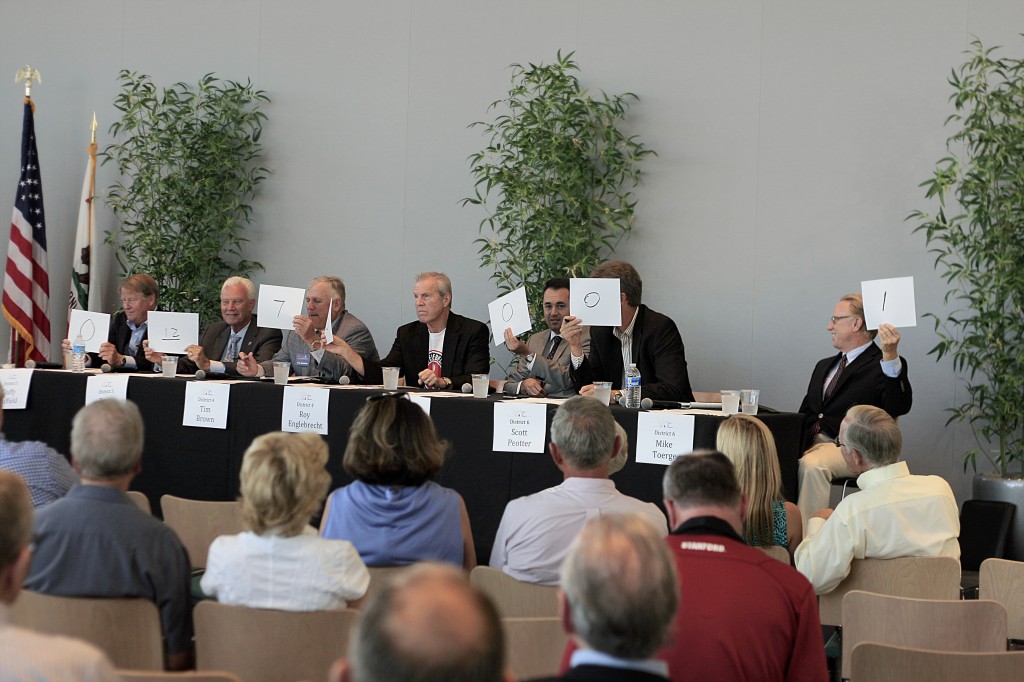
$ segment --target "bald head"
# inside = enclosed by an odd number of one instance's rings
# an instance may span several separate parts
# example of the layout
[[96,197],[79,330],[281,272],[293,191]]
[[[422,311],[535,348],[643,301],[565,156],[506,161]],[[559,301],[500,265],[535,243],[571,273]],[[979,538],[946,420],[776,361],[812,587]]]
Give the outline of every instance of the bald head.
[[416,682],[462,682],[503,680],[504,644],[499,618],[492,604],[468,583],[463,573],[453,567],[432,564],[416,565],[401,574],[372,597],[351,639],[349,679],[355,682],[384,682],[392,680],[406,680]]

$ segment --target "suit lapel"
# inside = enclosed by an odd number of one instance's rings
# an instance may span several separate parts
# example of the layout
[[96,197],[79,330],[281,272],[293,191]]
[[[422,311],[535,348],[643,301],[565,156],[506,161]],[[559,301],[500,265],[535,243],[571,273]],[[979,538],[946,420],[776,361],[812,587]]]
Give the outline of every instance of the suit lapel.
[[447,376],[452,376],[456,373],[453,364],[453,360],[457,355],[457,349],[459,332],[461,325],[460,321],[454,313],[450,313],[447,323],[445,336],[442,351],[442,373]]
[[[873,344],[867,348],[851,362],[849,362],[843,373],[839,378],[834,389],[828,399],[822,403],[827,404],[836,398],[840,393],[845,385],[850,381],[852,377],[862,372],[865,368],[869,367],[872,362],[877,360],[872,350],[877,347]],[[843,353],[839,353],[833,361],[833,363],[838,362]]]

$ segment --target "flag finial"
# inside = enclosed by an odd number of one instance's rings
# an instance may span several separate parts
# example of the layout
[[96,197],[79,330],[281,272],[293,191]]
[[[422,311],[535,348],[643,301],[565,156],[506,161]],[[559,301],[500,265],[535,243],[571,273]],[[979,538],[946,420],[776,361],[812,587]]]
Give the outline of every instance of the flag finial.
[[96,130],[98,126],[95,111],[94,111],[92,120],[91,129],[91,144],[96,144]]
[[33,81],[41,82],[41,77],[38,70],[29,65],[26,65],[17,72],[15,79],[16,84],[22,80],[25,80],[25,97],[31,97],[32,80]]

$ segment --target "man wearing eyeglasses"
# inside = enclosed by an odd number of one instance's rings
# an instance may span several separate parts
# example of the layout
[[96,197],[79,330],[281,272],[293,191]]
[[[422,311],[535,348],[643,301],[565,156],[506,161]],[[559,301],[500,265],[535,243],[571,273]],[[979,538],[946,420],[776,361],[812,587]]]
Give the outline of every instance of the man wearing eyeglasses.
[[835,308],[827,326],[838,354],[822,359],[814,368],[807,393],[798,411],[805,416],[803,446],[806,450],[799,462],[799,493],[797,505],[800,510],[805,528],[814,512],[827,507],[832,478],[853,476],[835,443],[843,417],[850,408],[856,405],[871,405],[882,409],[894,418],[909,413],[912,403],[912,390],[908,379],[907,362],[898,355],[899,332],[890,324],[880,324],[878,331],[866,329],[862,295],[851,293],[841,298]]

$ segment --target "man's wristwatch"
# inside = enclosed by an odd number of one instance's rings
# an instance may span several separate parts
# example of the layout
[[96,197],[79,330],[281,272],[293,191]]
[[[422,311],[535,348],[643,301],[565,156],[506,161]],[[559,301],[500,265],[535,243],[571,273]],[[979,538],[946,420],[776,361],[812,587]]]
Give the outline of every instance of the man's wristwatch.
[[119,365],[120,367],[124,367],[126,364],[127,360],[127,356],[123,355],[121,355],[121,357]]
[[310,350],[315,351],[320,350],[323,346],[323,345],[320,339],[315,339],[310,345]]

